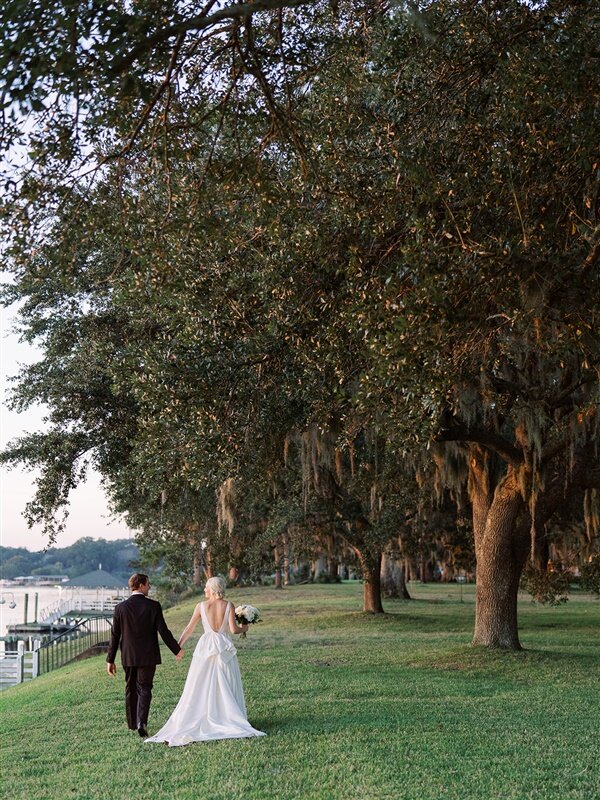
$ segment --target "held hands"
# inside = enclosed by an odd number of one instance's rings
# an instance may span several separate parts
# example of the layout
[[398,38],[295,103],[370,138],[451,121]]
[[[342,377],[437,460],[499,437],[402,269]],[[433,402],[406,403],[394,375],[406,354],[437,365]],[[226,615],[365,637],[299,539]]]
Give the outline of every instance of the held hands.
[[175,655],[176,661],[180,661],[183,658],[184,654],[184,650],[182,649]]
[[108,674],[112,677],[116,677],[116,664],[114,663],[107,663],[107,670]]

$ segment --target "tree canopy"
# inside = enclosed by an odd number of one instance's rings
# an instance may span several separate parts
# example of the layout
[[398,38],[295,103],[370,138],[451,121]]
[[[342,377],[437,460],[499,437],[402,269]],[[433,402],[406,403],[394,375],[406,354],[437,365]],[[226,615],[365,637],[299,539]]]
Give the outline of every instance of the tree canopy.
[[[23,334],[42,342],[45,359],[22,373],[14,397],[18,407],[42,400],[50,407],[50,432],[26,437],[6,448],[4,459],[43,467],[29,520],[45,520],[50,533],[86,458],[100,469],[115,505],[150,531],[166,526],[193,547],[209,536],[223,542],[238,522],[277,548],[278,535],[297,528],[341,537],[354,552],[375,595],[382,552],[416,507],[433,512],[454,502],[454,529],[471,509],[480,594],[476,642],[516,647],[516,588],[527,557],[543,571],[549,528],[568,498],[581,528],[587,519],[585,558],[597,542],[599,354],[598,118],[597,11],[571,3],[446,2],[417,4],[300,3],[255,3],[216,10],[168,8],[149,27],[146,4],[125,24],[124,11],[93,9],[76,60],[56,70],[67,80],[58,91],[44,59],[26,87],[10,74],[7,97],[42,115],[36,96],[63,103],[68,118],[68,152],[56,147],[57,121],[37,132],[39,147],[3,209],[11,231],[7,248],[14,283],[5,290],[6,301],[21,300]],[[210,499],[228,480],[247,501],[230,507],[231,524],[225,527]],[[88,130],[74,156],[74,77],[81,74]],[[510,576],[504,596],[495,593],[501,571]]]

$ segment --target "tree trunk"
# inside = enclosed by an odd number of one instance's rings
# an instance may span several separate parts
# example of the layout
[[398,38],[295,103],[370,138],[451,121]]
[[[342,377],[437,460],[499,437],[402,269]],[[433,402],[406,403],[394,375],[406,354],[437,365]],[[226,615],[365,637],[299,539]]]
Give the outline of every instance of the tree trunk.
[[432,581],[433,577],[431,566],[431,562],[426,558],[421,556],[420,565],[420,579],[422,583],[427,583]]
[[280,548],[276,542],[273,548],[274,561],[275,573],[275,589],[283,589],[282,572],[281,565]]
[[589,464],[584,458],[571,470],[567,486],[562,475],[555,477],[537,498],[535,520],[531,518],[522,497],[521,486],[529,483],[530,475],[521,473],[529,468],[525,462],[519,466],[508,466],[505,475],[498,483],[492,496],[487,467],[487,456],[479,446],[471,446],[470,451],[469,491],[473,508],[473,523],[477,564],[476,618],[473,645],[521,650],[518,634],[517,613],[517,596],[521,574],[531,549],[531,526],[535,525],[533,562],[543,569],[548,553],[544,535],[544,526],[562,504],[570,486],[589,473]]
[[385,551],[382,558],[381,573],[381,580],[382,594],[387,597],[391,597],[412,600],[406,586],[403,568],[401,563],[391,558]]
[[416,558],[412,558],[409,563],[409,572],[410,578],[408,579],[415,581],[419,580],[420,576],[417,562]]
[[359,560],[361,566],[363,582],[363,611],[371,613],[384,613],[381,600],[381,581],[380,577],[381,569],[381,562],[382,558],[381,553],[374,557],[369,558],[361,551],[354,547],[354,550]]
[[[518,517],[523,508],[523,502],[515,472],[510,466],[505,477],[498,485],[488,511],[483,530],[476,530],[477,574],[476,615],[473,645],[521,650],[518,634],[517,613],[517,596],[520,578],[527,555],[527,538],[517,524]],[[479,512],[483,499],[479,497],[480,503],[474,502],[474,526],[476,504]]]
[[313,562],[312,569],[312,577],[315,582],[322,573],[327,573],[327,561],[324,556],[320,556]]
[[331,533],[326,535],[327,553],[327,574],[329,581],[334,582],[336,581],[338,576],[339,558],[336,552],[336,541],[335,536]]
[[311,574],[310,564],[306,561],[296,558],[294,565],[294,578],[295,582],[305,583],[310,580]]
[[203,568],[205,580],[207,580],[214,577],[214,571],[212,561],[212,555],[208,546],[204,550]]
[[202,565],[201,558],[199,555],[195,555],[193,563],[193,582],[195,587],[200,587],[202,583]]
[[535,524],[535,535],[532,547],[532,563],[536,570],[541,573],[546,573],[550,556],[550,548],[548,540],[546,537],[545,525]]
[[228,572],[229,581],[233,584],[237,583],[239,576],[239,570],[236,566],[230,565]]
[[289,539],[287,529],[285,529],[282,535],[283,561],[282,570],[283,568],[283,582],[284,586],[288,586],[290,583],[290,576]]

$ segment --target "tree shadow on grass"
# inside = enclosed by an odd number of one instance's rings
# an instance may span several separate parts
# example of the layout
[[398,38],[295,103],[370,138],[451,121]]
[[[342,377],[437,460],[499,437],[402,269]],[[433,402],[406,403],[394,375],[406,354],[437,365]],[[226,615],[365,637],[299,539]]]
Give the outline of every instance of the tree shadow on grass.
[[558,647],[543,649],[537,647],[525,648],[519,651],[496,649],[489,649],[465,645],[452,648],[445,653],[437,653],[430,659],[426,654],[406,664],[415,668],[448,671],[463,671],[470,674],[483,676],[503,674],[518,679],[537,683],[543,676],[556,675],[562,678],[567,674],[584,678],[589,677],[598,666],[598,653],[590,651],[584,652],[566,652]]
[[421,615],[408,612],[395,610],[375,617],[370,614],[361,613],[353,615],[354,623],[363,627],[376,624],[386,628],[392,627],[402,629],[425,632],[429,631],[452,632],[458,632],[472,629],[473,616],[471,611],[467,611],[464,616],[436,615]]

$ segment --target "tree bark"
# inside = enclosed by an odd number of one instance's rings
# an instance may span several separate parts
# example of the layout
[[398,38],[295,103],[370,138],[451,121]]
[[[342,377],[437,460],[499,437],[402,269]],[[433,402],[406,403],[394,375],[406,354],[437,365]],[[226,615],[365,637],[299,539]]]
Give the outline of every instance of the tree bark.
[[324,556],[320,556],[313,562],[312,569],[312,577],[315,582],[322,573],[327,573],[327,561]]
[[202,563],[200,555],[195,555],[193,562],[193,582],[195,587],[200,587],[202,583]]
[[290,583],[290,569],[289,546],[289,539],[286,527],[282,535],[283,562],[282,566],[283,574],[283,582],[284,586],[288,586]]
[[233,584],[237,583],[239,576],[239,570],[236,566],[230,565],[228,572],[229,581]]
[[545,535],[545,526],[541,526],[536,524],[535,540],[532,546],[532,563],[536,570],[541,573],[547,573],[548,563],[550,557],[550,546],[548,540]]
[[354,550],[359,560],[361,566],[363,582],[363,611],[376,614],[384,612],[381,600],[381,578],[380,580],[382,554],[380,553],[373,557],[369,557],[354,546]]
[[214,572],[212,560],[212,555],[208,546],[204,550],[203,568],[205,579],[207,580],[214,577]]
[[336,540],[333,532],[326,535],[327,553],[327,572],[329,581],[334,582],[338,579],[339,558],[338,554],[336,551]]
[[421,583],[425,583],[432,582],[433,578],[430,561],[426,557],[422,556],[420,560],[420,579]]
[[[524,505],[514,468],[509,467],[506,475],[496,488],[486,516],[484,527],[476,526],[475,516],[486,502],[485,498],[474,495],[474,519],[477,568],[476,614],[473,645],[517,650],[521,649],[518,633],[517,612],[517,596],[521,574],[527,557],[527,537],[517,522]],[[478,522],[483,522],[480,515]]]
[[409,568],[410,580],[416,581],[420,579],[420,575],[416,558],[410,559]]
[[404,573],[401,562],[396,561],[384,552],[382,559],[381,570],[381,584],[382,594],[387,597],[391,597],[410,600],[412,599],[407,590]]
[[275,543],[273,549],[275,576],[275,589],[283,589],[282,573],[281,562],[280,549],[277,543]]

